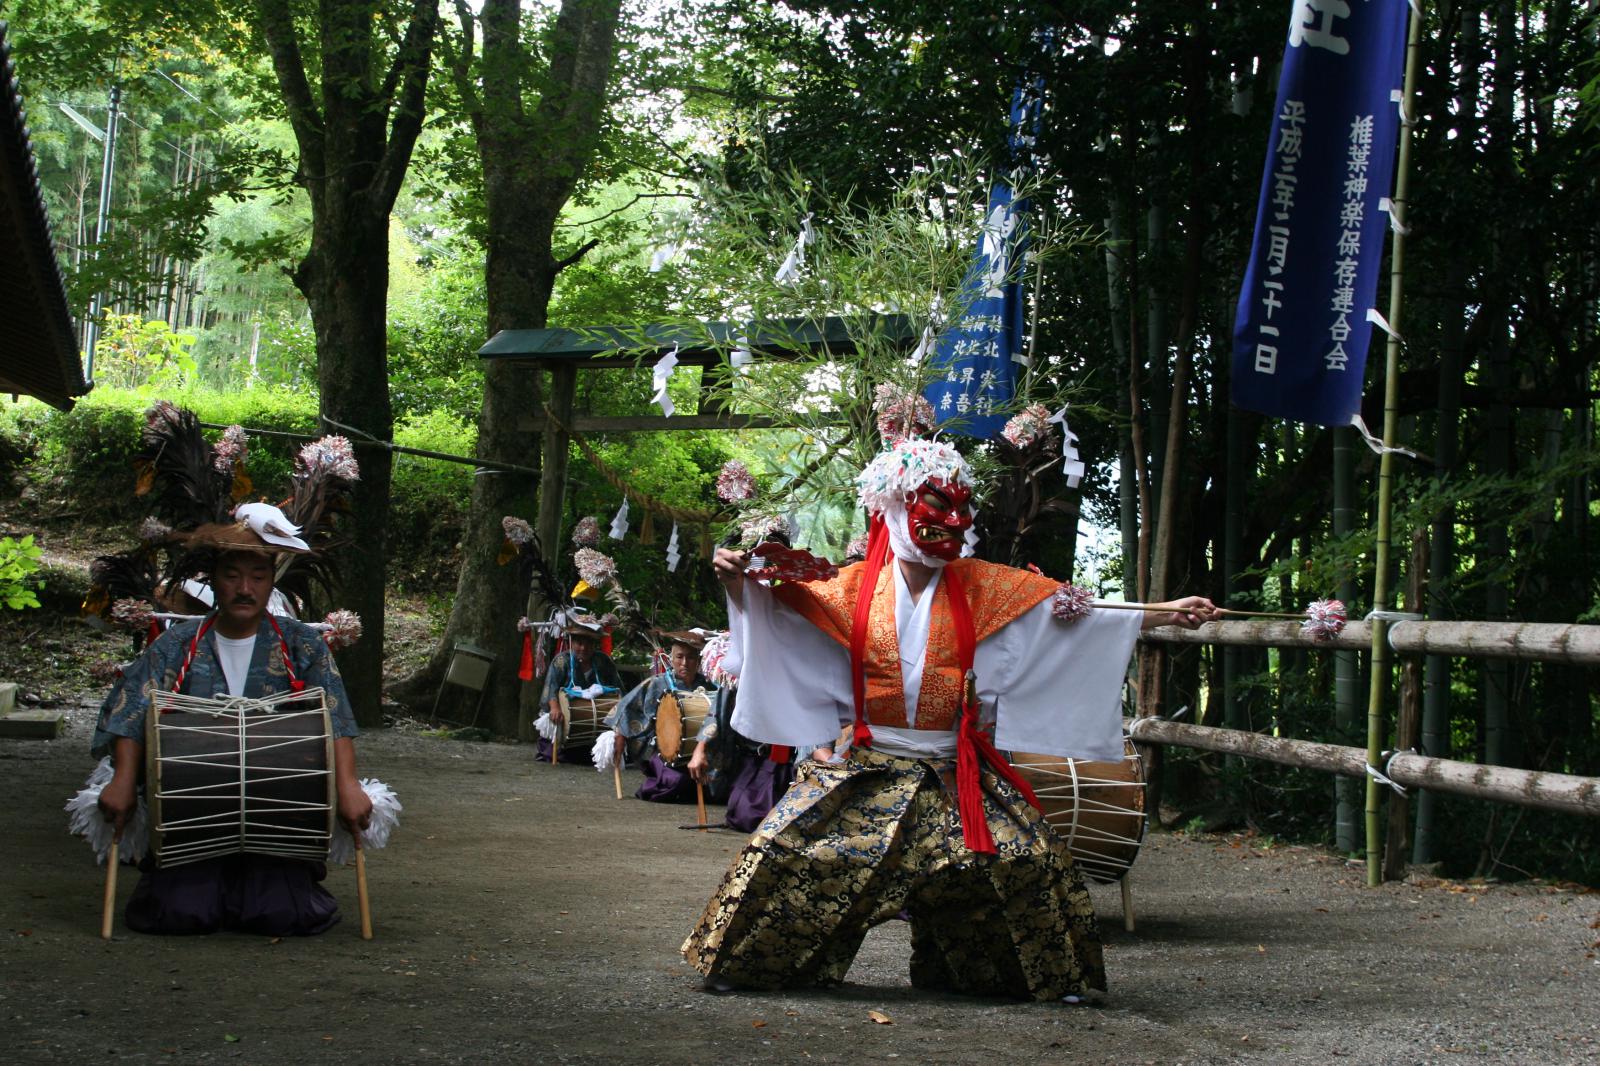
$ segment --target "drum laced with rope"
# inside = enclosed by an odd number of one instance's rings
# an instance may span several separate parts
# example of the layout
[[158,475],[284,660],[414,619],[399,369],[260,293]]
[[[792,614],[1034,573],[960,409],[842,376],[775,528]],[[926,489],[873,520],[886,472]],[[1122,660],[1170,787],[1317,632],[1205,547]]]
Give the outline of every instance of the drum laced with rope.
[[1011,752],[1011,763],[1034,790],[1044,820],[1062,841],[1086,879],[1102,884],[1118,883],[1121,888],[1125,927],[1132,932],[1134,922],[1128,874],[1140,851],[1147,824],[1146,787],[1142,758],[1132,740],[1124,736],[1124,757],[1120,762],[1092,761],[1022,752]]
[[146,778],[150,817],[150,851],[157,866],[166,867],[242,852],[325,862],[333,837],[336,811],[331,726],[322,688],[281,693],[258,700],[236,697],[220,700],[193,697],[174,692],[155,692],[146,722]]
[[663,760],[675,769],[686,767],[694,747],[695,739],[712,713],[713,704],[711,696],[703,690],[666,692],[660,699],[655,718],[655,729],[657,750]]
[[617,695],[600,695],[592,697],[576,696],[563,690],[558,692],[557,699],[562,712],[562,721],[558,728],[552,724],[558,749],[564,751],[569,747],[591,746],[597,737],[610,729],[603,722],[614,710],[618,702]]

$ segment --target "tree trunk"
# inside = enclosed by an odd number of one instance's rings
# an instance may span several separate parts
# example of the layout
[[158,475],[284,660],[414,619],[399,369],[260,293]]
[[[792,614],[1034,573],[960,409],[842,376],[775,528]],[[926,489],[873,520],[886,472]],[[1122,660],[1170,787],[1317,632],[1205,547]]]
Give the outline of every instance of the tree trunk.
[[[557,275],[590,246],[557,260],[553,248],[556,222],[593,155],[605,109],[620,9],[618,0],[564,0],[549,43],[547,71],[534,71],[523,41],[520,0],[487,0],[477,21],[468,13],[453,62],[455,78],[475,128],[484,176],[488,245],[485,272],[489,336],[508,328],[544,328]],[[538,448],[540,473],[536,505],[530,484],[509,476],[478,476],[469,508],[461,574],[445,635],[426,668],[405,683],[412,694],[437,684],[455,641],[465,638],[496,653],[498,665],[488,695],[493,730],[529,741],[540,679],[524,686],[517,675],[521,638],[515,623],[521,614],[540,621],[547,607],[498,561],[504,515],[536,516],[537,548],[546,566],[557,570],[568,446],[567,432],[548,422],[541,448],[532,433],[516,428],[529,415],[542,416],[546,399],[535,371],[489,365],[478,425],[478,457],[525,464]],[[570,425],[577,368],[563,365],[554,371],[549,406],[562,422]],[[480,69],[471,70],[471,34],[482,28],[483,44]],[[538,105],[528,110],[524,95],[538,89]]]
[[[365,637],[337,656],[357,721],[364,726],[381,724],[386,536],[393,457],[384,445],[391,441],[393,422],[387,380],[386,317],[389,217],[422,125],[424,97],[437,18],[436,0],[414,0],[410,21],[391,57],[378,22],[381,13],[371,0],[324,0],[317,12],[315,47],[304,48],[288,0],[256,0],[256,14],[299,151],[296,179],[308,191],[312,217],[310,249],[292,276],[310,306],[316,336],[321,416],[353,428],[326,427],[350,435],[362,467],[345,528],[353,544],[340,558],[338,595],[342,605],[361,614]],[[321,94],[313,92],[303,55],[316,57]]]
[[386,537],[393,458],[388,449],[367,443],[361,433],[386,442],[392,439],[393,419],[387,383],[386,314],[388,232],[387,214],[373,221],[363,212],[348,212],[341,226],[323,224],[314,236],[311,251],[295,278],[311,309],[318,353],[318,374],[321,416],[358,430],[359,434],[328,424],[323,429],[351,438],[360,466],[360,479],[353,487],[350,513],[344,521],[350,544],[340,558],[336,596],[341,607],[356,611],[362,619],[363,638],[336,655],[359,725],[381,725],[383,645],[385,629]]

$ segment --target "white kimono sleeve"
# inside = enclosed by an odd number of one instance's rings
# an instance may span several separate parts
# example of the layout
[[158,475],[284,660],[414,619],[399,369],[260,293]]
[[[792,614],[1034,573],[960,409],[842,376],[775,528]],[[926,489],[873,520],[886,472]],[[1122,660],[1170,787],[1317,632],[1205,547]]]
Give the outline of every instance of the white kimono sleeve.
[[848,651],[793,610],[775,600],[769,589],[753,580],[744,581],[742,604],[728,598],[730,650],[724,667],[737,664],[739,691],[732,719],[733,729],[752,741],[803,748],[829,743],[838,735],[842,722],[853,721],[854,715]]
[[993,709],[996,721],[995,744],[998,749],[1101,761],[1120,761],[1123,757],[1121,691],[1144,614],[1103,609],[1068,624],[1054,618],[1048,598],[983,641],[976,647],[974,667],[982,706]]

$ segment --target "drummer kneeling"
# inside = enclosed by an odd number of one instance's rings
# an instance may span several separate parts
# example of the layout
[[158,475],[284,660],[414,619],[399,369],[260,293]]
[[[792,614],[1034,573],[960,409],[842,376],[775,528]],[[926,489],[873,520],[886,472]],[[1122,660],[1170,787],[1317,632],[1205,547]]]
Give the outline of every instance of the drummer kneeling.
[[[257,699],[296,689],[295,680],[324,691],[332,731],[338,817],[348,828],[366,829],[373,805],[358,781],[353,739],[358,733],[340,676],[321,634],[305,624],[266,612],[275,580],[274,553],[280,550],[241,525],[197,530],[191,545],[216,553],[210,574],[217,607],[209,616],[172,626],[126,669],[102,705],[93,744],[95,757],[112,756],[115,775],[99,795],[100,810],[120,828],[135,811],[140,774],[144,764],[145,722],[153,686],[198,697],[242,696]],[[236,854],[174,866],[157,867],[149,856],[141,865],[143,875],[126,908],[127,926],[148,933],[195,934],[230,929],[273,936],[318,934],[339,921],[337,900],[320,884],[327,870],[322,862],[257,854]]]

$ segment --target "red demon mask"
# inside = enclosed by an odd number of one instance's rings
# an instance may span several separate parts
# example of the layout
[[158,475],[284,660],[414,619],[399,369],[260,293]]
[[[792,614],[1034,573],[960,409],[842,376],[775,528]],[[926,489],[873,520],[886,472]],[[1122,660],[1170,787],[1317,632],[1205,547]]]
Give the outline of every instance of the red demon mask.
[[908,532],[914,545],[928,556],[949,561],[959,557],[964,541],[964,535],[974,521],[968,506],[972,495],[971,488],[941,479],[926,480],[913,494],[908,494],[907,507]]

